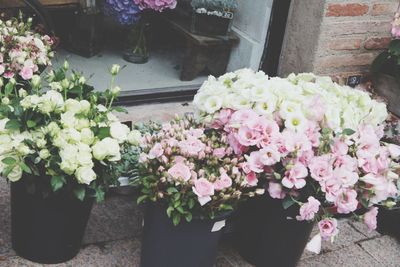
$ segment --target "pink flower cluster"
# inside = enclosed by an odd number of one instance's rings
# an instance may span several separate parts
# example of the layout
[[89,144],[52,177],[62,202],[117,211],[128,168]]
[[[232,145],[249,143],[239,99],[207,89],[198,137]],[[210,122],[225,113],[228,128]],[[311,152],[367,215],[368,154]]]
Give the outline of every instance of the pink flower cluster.
[[395,15],[394,20],[392,22],[392,26],[391,33],[393,37],[397,39],[400,38],[400,13],[397,12]]
[[215,128],[221,128],[226,132],[228,142],[236,154],[245,156],[246,160],[242,169],[255,185],[258,180],[266,176],[267,191],[271,198],[292,200],[300,204],[298,220],[319,220],[320,235],[322,239],[331,239],[338,233],[336,220],[332,218],[336,213],[343,214],[349,214],[363,207],[371,210],[364,215],[364,221],[370,230],[375,229],[377,210],[371,206],[392,198],[396,198],[398,194],[396,183],[398,175],[392,171],[393,162],[399,159],[400,147],[395,145],[382,144],[380,140],[383,135],[381,127],[375,128],[370,125],[362,125],[355,131],[339,133],[329,129],[321,129],[320,119],[306,120],[304,129],[286,127],[277,116],[272,119],[259,115],[254,111],[249,109],[237,110],[223,109],[214,116],[215,120],[210,124]]
[[0,20],[0,32],[1,30],[0,46],[2,49],[0,53],[0,77],[3,77],[7,79],[13,78],[17,75],[24,80],[30,80],[34,74],[38,74],[40,66],[44,66],[51,65],[51,59],[53,55],[52,49],[53,41],[49,36],[31,32],[29,29],[29,24],[20,23],[17,21],[8,21],[4,22]]
[[141,10],[147,9],[151,9],[160,12],[164,11],[166,9],[173,9],[176,7],[177,3],[177,1],[175,0],[133,0],[136,5],[138,5]]
[[249,195],[255,195],[256,188],[251,188],[257,184],[248,179],[243,169],[245,165],[245,160],[243,156],[237,156],[233,153],[233,149],[226,144],[227,136],[224,132],[211,129],[207,130],[199,126],[195,126],[187,120],[178,120],[163,125],[161,130],[155,134],[145,136],[143,152],[140,158],[141,164],[149,171],[149,175],[154,175],[156,179],[154,183],[157,196],[164,198],[168,195],[168,188],[173,187],[196,198],[200,206],[204,206],[208,203],[211,203],[209,207],[216,204],[235,202],[240,198],[245,196],[247,190]]

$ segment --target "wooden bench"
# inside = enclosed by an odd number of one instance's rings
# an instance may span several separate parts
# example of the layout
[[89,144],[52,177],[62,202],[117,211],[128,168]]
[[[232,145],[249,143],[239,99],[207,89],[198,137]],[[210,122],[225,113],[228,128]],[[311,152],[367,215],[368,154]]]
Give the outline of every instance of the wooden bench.
[[235,45],[239,43],[239,38],[233,33],[228,34],[226,37],[212,37],[199,35],[191,33],[189,29],[190,25],[190,21],[184,19],[177,16],[169,16],[164,19],[171,27],[186,39],[186,48],[180,78],[183,81],[189,81],[195,79],[200,73],[206,69],[213,75],[218,76],[224,74],[226,71],[232,48]]

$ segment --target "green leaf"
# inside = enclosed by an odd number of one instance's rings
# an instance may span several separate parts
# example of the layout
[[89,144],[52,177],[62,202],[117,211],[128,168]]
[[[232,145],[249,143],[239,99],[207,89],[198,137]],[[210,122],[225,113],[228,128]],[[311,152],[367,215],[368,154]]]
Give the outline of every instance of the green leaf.
[[181,206],[180,206],[176,208],[177,211],[182,214],[185,214],[185,212]]
[[295,201],[290,197],[288,197],[284,199],[282,203],[282,205],[284,209],[288,209],[290,207],[295,204]]
[[187,213],[185,216],[185,220],[188,222],[190,222],[192,219],[192,214],[191,213]]
[[75,190],[74,188],[74,193],[77,198],[82,201],[84,200],[86,192],[86,190],[84,186],[81,186],[77,187]]
[[114,111],[115,109],[115,111],[127,114],[128,113],[127,109],[124,108],[119,106],[117,106],[113,108]]
[[170,206],[168,207],[166,212],[167,212],[168,217],[171,217],[171,215],[174,209],[174,208]]
[[347,128],[343,130],[342,134],[347,135],[349,136],[354,134],[355,132],[355,131],[349,128]]
[[233,210],[233,207],[231,205],[225,204],[221,204],[220,207],[222,210]]
[[193,199],[189,199],[188,201],[188,205],[189,209],[192,209],[193,208],[195,204],[195,200]]
[[178,191],[175,187],[171,187],[167,189],[167,193],[171,194],[179,192]]
[[101,128],[100,128],[97,135],[99,139],[103,139],[107,137],[110,137],[110,128],[108,127],[103,127]]
[[137,203],[138,204],[139,204],[143,202],[144,200],[148,198],[148,196],[147,195],[143,195],[139,197],[138,196]]
[[6,178],[13,170],[15,166],[15,164],[11,165],[9,165],[4,169],[3,174]]
[[17,120],[13,119],[11,120],[10,120],[6,123],[5,128],[11,130],[19,130],[21,126],[21,123]]
[[21,162],[20,165],[21,169],[25,172],[29,174],[32,174],[32,171],[28,165],[27,165],[23,162]]
[[9,82],[9,83],[6,84],[5,89],[5,95],[7,96],[13,91],[14,87],[14,86],[13,84]]
[[28,120],[27,123],[27,127],[30,128],[34,128],[36,126],[36,122],[31,120]]
[[176,226],[180,223],[181,217],[182,216],[178,213],[174,213],[173,216],[172,221],[173,219],[173,224]]
[[15,158],[11,157],[7,157],[3,159],[2,162],[8,165],[12,165],[16,163],[17,162]]
[[100,188],[96,188],[96,192],[95,194],[96,200],[99,204],[99,202],[103,202],[105,198],[105,192]]
[[181,195],[180,193],[176,193],[173,197],[174,202],[175,201],[178,201],[180,199]]
[[[52,177],[50,182],[53,190],[53,192],[55,192],[62,188],[65,182],[66,182],[64,176],[57,175]],[[80,198],[81,197],[76,196],[81,200],[84,200]]]

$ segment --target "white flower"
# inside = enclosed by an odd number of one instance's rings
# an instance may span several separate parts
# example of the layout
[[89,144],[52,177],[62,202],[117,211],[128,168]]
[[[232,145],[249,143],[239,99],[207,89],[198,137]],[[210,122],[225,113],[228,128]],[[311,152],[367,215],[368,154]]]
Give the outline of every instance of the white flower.
[[83,128],[81,131],[81,142],[86,143],[84,144],[91,145],[94,141],[94,133],[88,128]]
[[141,133],[139,132],[141,131],[136,130],[132,130],[128,135],[128,142],[132,145],[136,146],[140,144],[142,137]]
[[8,97],[3,97],[1,101],[3,103],[1,104],[7,105],[11,102],[10,101]]
[[110,126],[110,135],[120,143],[122,143],[126,141],[128,137],[130,130],[128,126],[119,122],[112,122]]
[[60,165],[60,169],[66,173],[66,174],[71,175],[73,174],[78,167],[78,164],[76,162],[64,160],[65,161],[62,161]]
[[301,113],[297,113],[295,114],[289,114],[286,118],[285,123],[285,127],[289,129],[293,130],[297,132],[303,132],[306,130],[307,126],[307,120]]
[[121,156],[120,151],[120,147],[118,141],[112,138],[108,137],[107,137],[102,140],[98,142],[92,147],[93,153],[94,158],[101,161],[105,159],[107,159],[110,161],[116,161],[120,160]]
[[291,101],[283,101],[280,106],[279,113],[279,114],[281,117],[281,118],[285,119],[291,114],[296,114],[302,111],[301,110],[300,105],[296,103]]
[[22,176],[22,170],[20,166],[20,165],[16,164],[18,165],[15,165],[11,172],[7,175],[7,178],[12,182],[16,182],[20,180]]
[[61,115],[61,120],[60,120],[63,127],[68,128],[74,128],[76,123],[75,113],[70,111],[68,111],[62,114]]
[[107,110],[107,109],[104,105],[100,104],[98,104],[97,107],[98,111],[101,112],[106,112]]
[[22,156],[25,156],[33,152],[28,146],[23,143],[21,143],[15,147],[17,148],[16,149],[18,153]]
[[0,133],[2,133],[6,132],[5,125],[6,127],[6,123],[10,120],[7,118],[3,118],[5,119],[1,119],[0,122]]
[[114,64],[113,66],[112,64],[111,70],[112,71],[110,71],[113,76],[114,74],[114,76],[118,74],[120,70],[120,66],[116,64]]
[[38,106],[39,109],[42,113],[47,114],[53,111],[60,111],[63,107],[64,103],[63,96],[58,92],[54,90],[50,90],[46,92],[46,94],[41,97]]
[[75,113],[79,113],[81,109],[80,102],[74,99],[67,99],[65,102],[65,111],[68,112],[68,111],[75,114]]
[[41,159],[47,159],[50,155],[50,153],[48,149],[42,149],[41,151],[40,149],[39,156]]
[[222,100],[220,97],[216,96],[211,96],[206,99],[204,104],[204,108],[207,113],[213,113],[221,109],[222,105]]
[[79,130],[90,127],[90,122],[89,120],[84,118],[79,118],[81,119],[76,119],[75,122],[75,127],[78,131]]
[[111,93],[115,96],[119,94],[121,90],[122,89],[118,86],[116,86],[111,89]]
[[[19,97],[23,98],[27,96],[27,91],[21,88],[21,89],[18,90],[18,93]],[[0,86],[1,88],[1,84]]]
[[79,102],[80,106],[80,111],[78,112],[85,114],[87,114],[90,110],[91,107],[90,102],[89,102],[86,100],[82,100]]
[[96,179],[96,174],[91,167],[80,167],[76,170],[75,175],[79,183],[89,185],[90,183]]
[[41,79],[39,75],[33,75],[31,79],[31,83],[33,87],[39,87],[41,83]]

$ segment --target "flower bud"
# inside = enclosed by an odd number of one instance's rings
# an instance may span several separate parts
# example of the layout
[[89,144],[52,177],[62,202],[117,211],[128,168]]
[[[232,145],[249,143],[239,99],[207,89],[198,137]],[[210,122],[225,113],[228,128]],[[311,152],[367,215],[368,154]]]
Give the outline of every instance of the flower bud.
[[70,83],[68,79],[64,79],[61,83],[62,88],[64,89],[68,89],[70,84]]
[[112,71],[110,71],[113,76],[117,75],[118,74],[120,70],[120,66],[116,64],[114,64],[113,66],[112,64],[111,70]]
[[69,65],[68,61],[64,61],[63,68],[65,71],[69,69]]
[[7,105],[11,102],[10,101],[8,97],[4,97],[3,99],[2,97],[2,104]]
[[40,76],[38,75],[33,75],[31,81],[32,86],[36,88],[38,88],[40,86],[41,80]]
[[121,90],[122,89],[118,86],[115,86],[115,87],[111,89],[111,93],[115,96],[119,94]]
[[49,157],[50,155],[50,153],[48,149],[42,149],[41,151],[40,149],[39,156],[41,159],[45,159]]
[[3,78],[0,77],[0,88],[4,85]]
[[86,83],[86,81],[85,77],[81,76],[79,79],[79,84],[81,84],[82,85]]
[[389,208],[389,209],[394,207],[395,205],[396,207],[396,202],[392,201],[387,201],[385,204],[386,207]]
[[10,78],[9,80],[9,84],[10,83],[14,85],[16,84],[16,82],[15,78]]

